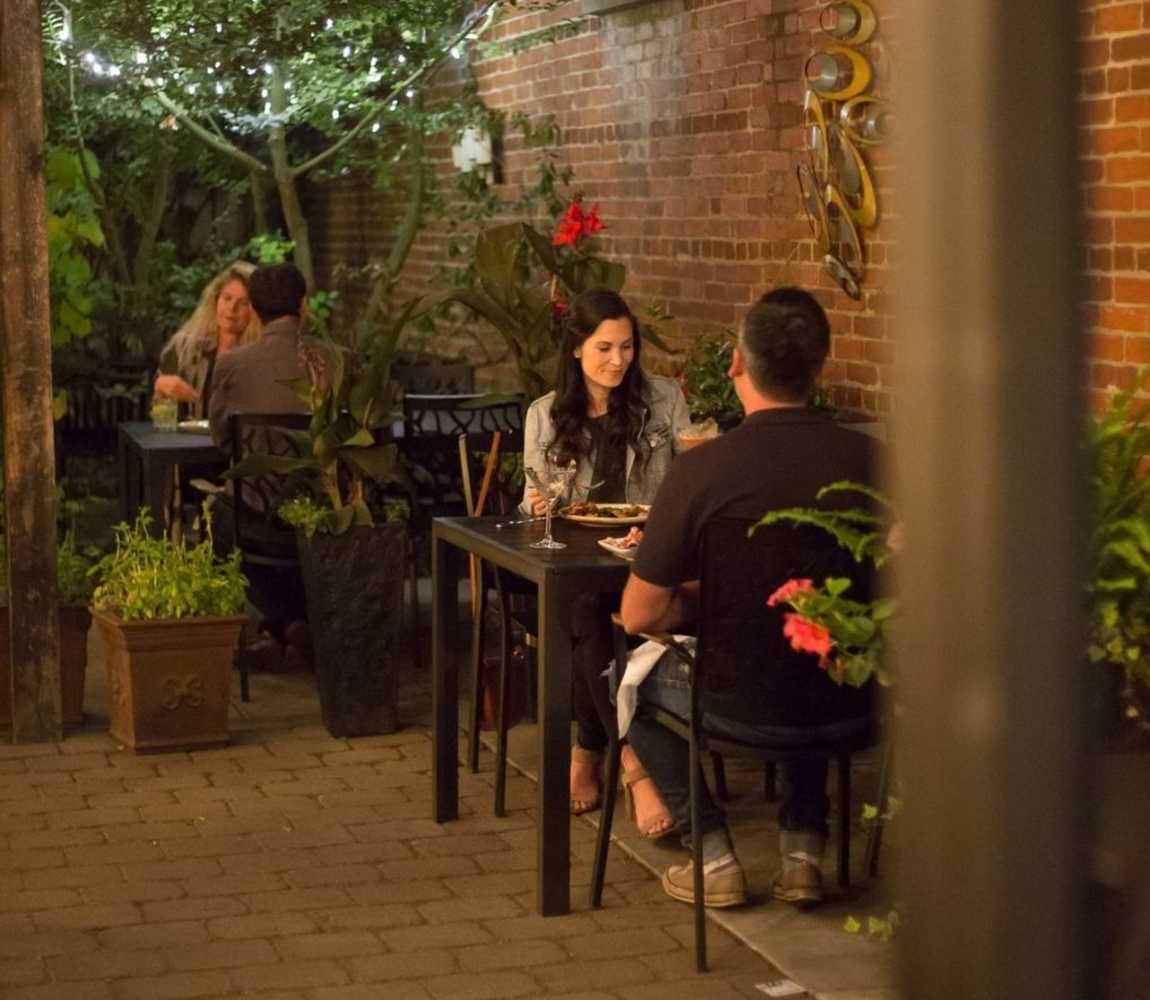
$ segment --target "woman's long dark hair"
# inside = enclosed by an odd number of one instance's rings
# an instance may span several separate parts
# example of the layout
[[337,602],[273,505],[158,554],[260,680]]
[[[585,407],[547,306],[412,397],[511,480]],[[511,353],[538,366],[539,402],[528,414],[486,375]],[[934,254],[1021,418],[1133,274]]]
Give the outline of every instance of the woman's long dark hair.
[[621,296],[608,288],[593,288],[580,293],[572,302],[563,320],[563,334],[555,397],[550,411],[556,434],[549,450],[553,460],[561,464],[586,457],[592,445],[587,431],[589,399],[581,364],[575,353],[605,320],[626,318],[631,323],[634,349],[632,360],[620,385],[610,391],[603,425],[606,468],[610,471],[615,463],[624,463],[627,444],[632,446],[640,463],[646,462],[649,450],[640,438],[646,407],[646,383],[641,366],[641,339],[639,323]]

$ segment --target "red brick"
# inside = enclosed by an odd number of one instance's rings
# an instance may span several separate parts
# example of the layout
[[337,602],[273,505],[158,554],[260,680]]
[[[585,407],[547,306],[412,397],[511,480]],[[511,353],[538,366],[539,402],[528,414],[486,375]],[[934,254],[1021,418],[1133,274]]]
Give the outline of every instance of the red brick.
[[1096,34],[1105,34],[1134,31],[1140,28],[1142,21],[1142,3],[1126,3],[1104,7],[1094,14],[1093,27]]

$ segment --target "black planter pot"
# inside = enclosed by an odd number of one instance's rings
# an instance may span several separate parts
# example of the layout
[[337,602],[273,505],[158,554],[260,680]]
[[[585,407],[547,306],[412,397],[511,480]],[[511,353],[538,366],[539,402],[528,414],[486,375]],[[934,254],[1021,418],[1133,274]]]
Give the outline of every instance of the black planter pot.
[[392,522],[371,527],[355,527],[342,535],[317,535],[299,540],[300,561],[315,655],[315,665],[324,725],[335,738],[393,733],[398,726],[397,713],[404,561],[407,527],[406,522]]

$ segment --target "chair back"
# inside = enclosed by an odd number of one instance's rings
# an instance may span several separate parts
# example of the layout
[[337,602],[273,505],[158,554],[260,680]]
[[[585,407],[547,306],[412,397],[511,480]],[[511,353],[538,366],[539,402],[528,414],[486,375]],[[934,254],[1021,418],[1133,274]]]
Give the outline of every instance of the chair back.
[[[298,562],[298,555],[294,530],[280,520],[276,513],[281,502],[299,493],[292,475],[265,474],[235,479],[234,514],[234,540],[246,560],[271,564]],[[236,413],[228,416],[232,466],[248,456],[257,454],[284,457],[300,457],[305,447],[295,432],[306,431],[311,421],[311,413]]]
[[860,565],[825,532],[813,527],[778,524],[759,529],[748,538],[749,519],[713,518],[704,529],[701,574],[699,646],[693,678],[704,712],[710,711],[738,721],[787,729],[829,725],[870,716],[874,710],[873,683],[861,689],[835,683],[813,655],[794,651],[782,630],[788,607],[767,607],[767,598],[789,579],[809,578],[818,586],[829,576],[849,577],[853,582],[847,596],[867,601],[872,588],[871,571]]
[[458,437],[460,464],[468,515],[505,514],[515,507],[522,492],[522,472],[524,436],[522,431],[508,430],[465,434]]
[[418,504],[425,516],[462,515],[467,513],[459,460],[458,439],[460,435],[486,434],[489,448],[491,432],[497,431],[519,436],[522,451],[523,401],[518,399],[485,405],[476,405],[484,398],[480,395],[429,396],[409,394],[404,397],[404,424],[401,448],[415,482]]

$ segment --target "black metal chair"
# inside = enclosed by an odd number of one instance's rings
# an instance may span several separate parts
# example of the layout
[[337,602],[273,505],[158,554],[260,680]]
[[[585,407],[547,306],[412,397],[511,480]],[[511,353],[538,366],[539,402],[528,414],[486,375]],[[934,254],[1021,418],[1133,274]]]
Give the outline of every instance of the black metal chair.
[[[471,704],[469,718],[468,765],[473,774],[478,771],[481,712],[485,689],[483,664],[486,641],[488,598],[495,591],[499,616],[500,650],[495,726],[497,737],[495,776],[494,815],[505,816],[506,773],[511,679],[512,623],[514,617],[529,636],[537,633],[536,623],[514,613],[511,604],[513,595],[534,596],[535,586],[474,558],[472,568],[473,601]],[[458,443],[460,467],[469,516],[483,515],[488,497],[494,497],[495,512],[505,514],[514,509],[521,489],[521,480],[518,470],[522,463],[523,433],[518,431],[496,431],[487,433],[459,435]],[[477,493],[473,490],[472,483],[478,478],[482,485]],[[476,460],[480,455],[483,461],[476,467]]]
[[[879,741],[873,684],[861,689],[837,686],[808,655],[793,652],[782,632],[782,609],[766,607],[766,598],[788,579],[846,576],[855,581],[854,594],[869,588],[869,578],[827,534],[812,528],[775,525],[747,536],[749,521],[718,517],[704,528],[698,642],[694,657],[667,635],[645,636],[661,643],[690,667],[691,710],[686,719],[650,705],[639,705],[642,714],[677,733],[690,743],[692,829],[699,828],[700,762],[704,753],[744,757],[766,762],[800,759],[837,761],[840,834],[838,850],[838,881],[846,889],[850,881],[851,756]],[[609,793],[604,800],[590,895],[591,908],[600,908],[615,800]],[[693,844],[696,967],[707,970],[701,836]],[[713,715],[769,728],[760,740],[745,742],[717,734],[707,723]],[[619,778],[620,746],[613,733],[608,748],[605,788],[614,789]],[[620,677],[627,659],[625,636],[616,616],[614,668]]]
[[[294,530],[279,519],[276,512],[281,502],[299,491],[292,476],[265,474],[233,479],[233,494],[230,500],[230,542],[241,554],[241,565],[250,577],[257,576],[265,581],[276,581],[284,591],[302,598],[298,548]],[[311,418],[309,413],[234,413],[228,417],[229,457],[233,468],[245,458],[255,454],[299,458],[305,447],[297,435],[308,428]],[[248,664],[243,656],[237,656],[242,701],[250,701]]]

